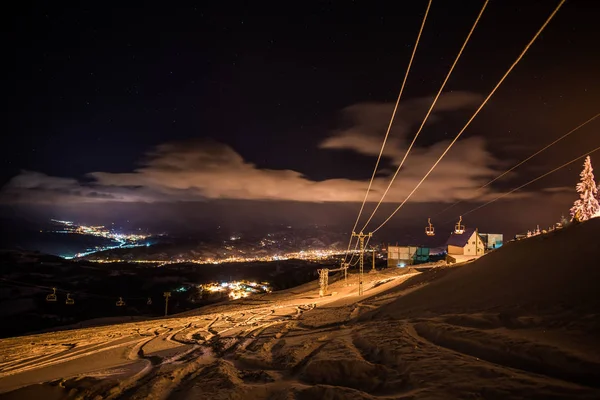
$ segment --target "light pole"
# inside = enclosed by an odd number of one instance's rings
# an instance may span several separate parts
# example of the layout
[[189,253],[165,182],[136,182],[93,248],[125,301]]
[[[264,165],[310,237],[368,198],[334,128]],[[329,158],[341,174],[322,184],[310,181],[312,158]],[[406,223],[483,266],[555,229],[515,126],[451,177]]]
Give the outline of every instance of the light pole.
[[169,315],[168,314],[168,302],[170,295],[171,297],[171,292],[164,292],[165,302],[165,316]]

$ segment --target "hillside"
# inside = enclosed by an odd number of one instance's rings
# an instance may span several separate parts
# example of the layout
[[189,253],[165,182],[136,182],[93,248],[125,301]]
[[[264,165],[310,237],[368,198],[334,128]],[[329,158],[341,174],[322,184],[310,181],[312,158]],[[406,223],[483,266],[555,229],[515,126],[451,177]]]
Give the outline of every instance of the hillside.
[[436,267],[420,272],[401,268],[365,274],[365,295],[358,297],[357,275],[350,275],[346,284],[340,276],[330,276],[329,296],[318,297],[318,283],[312,282],[295,288],[191,311],[169,318],[6,339],[0,343],[0,399],[54,398],[163,399],[316,399],[431,399],[435,398],[532,399],[600,399],[599,296],[594,293],[598,280],[600,220],[595,220],[546,235],[515,242],[462,267]]
[[600,218],[588,222],[527,239],[508,243],[498,251],[493,252],[451,275],[409,295],[405,296],[381,310],[380,315],[396,317],[426,313],[445,314],[454,312],[471,313],[487,311],[525,315],[529,312],[551,316],[570,314],[574,317],[600,314],[600,296],[597,291],[600,278]]
[[[315,279],[317,265],[309,261],[299,260],[285,260],[274,262],[260,262],[209,264],[169,264],[159,268],[151,264],[121,263],[101,263],[67,260],[55,256],[19,251],[0,251],[0,318],[4,322],[0,326],[0,338],[22,335],[43,330],[58,329],[62,326],[77,324],[89,319],[130,316],[140,317],[154,317],[164,315],[163,292],[172,291],[169,313],[176,313],[198,308],[227,298],[226,293],[206,293],[198,289],[199,284],[234,280],[267,281],[274,290],[289,288]],[[53,287],[57,288],[58,302],[46,302],[46,295],[52,292]],[[71,305],[64,304],[67,292],[76,303]],[[126,302],[124,306],[116,308],[115,303],[121,297]],[[153,301],[147,305],[148,297]]]
[[303,250],[335,250],[343,247],[346,235],[317,228],[291,228],[283,230],[273,230],[262,235],[258,234],[240,233],[229,235],[218,233],[213,238],[195,237],[178,237],[164,236],[151,246],[143,246],[124,248],[117,248],[95,252],[84,257],[87,260],[157,260],[161,261],[211,259],[226,259],[231,257],[246,258],[258,258],[296,252]]

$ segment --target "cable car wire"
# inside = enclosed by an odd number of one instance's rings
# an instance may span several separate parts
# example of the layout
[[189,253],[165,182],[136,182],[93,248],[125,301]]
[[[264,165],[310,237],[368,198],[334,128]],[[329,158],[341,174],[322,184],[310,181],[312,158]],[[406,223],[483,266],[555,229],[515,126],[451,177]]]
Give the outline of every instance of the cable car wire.
[[[351,264],[351,262],[349,262],[350,265],[348,266],[352,267],[356,266],[359,262],[360,261],[360,257],[353,263],[355,264]],[[372,237],[368,237],[366,243],[365,241],[364,248],[366,249],[368,246],[369,242],[371,238]]]
[[[586,125],[591,122],[599,116],[600,116],[600,112],[595,115],[579,125],[560,137],[544,147],[528,157],[512,167],[495,178],[491,180],[476,190],[477,192],[483,189],[512,171],[547,149]],[[451,208],[468,200],[471,200],[477,197],[477,195],[466,200],[462,200],[458,201],[439,212],[436,216],[440,215]]]
[[497,201],[498,200],[513,193],[518,190],[547,176],[587,156],[599,150],[600,150],[600,146],[592,150],[583,154],[552,170],[543,174],[532,180],[524,184],[489,201],[466,212],[462,213],[463,216],[469,214]]
[[348,264],[350,264],[350,266],[353,266],[357,264],[352,264],[352,262],[355,256],[356,256],[356,252],[358,248],[359,244],[359,239],[357,238],[356,244],[355,244],[353,253],[349,261],[348,260]]
[[[419,44],[420,40],[428,15],[431,6],[432,0],[429,0],[419,31],[409,62],[394,108],[378,157],[367,189],[357,217],[351,232],[354,232],[357,227],[370,191],[387,141],[398,108],[412,64]],[[344,260],[345,263],[352,242],[352,235],[350,235],[350,239]]]
[[403,157],[401,161],[379,201],[361,230],[364,231],[367,226],[371,221],[385,198],[396,178],[422,130],[427,121],[452,73],[471,37],[489,1],[490,0],[486,0],[472,27],[467,36],[454,61],[444,80],[423,120]]
[[[61,289],[55,286],[50,286],[38,285],[25,282],[17,281],[5,278],[0,278],[0,281],[6,282],[6,284],[14,286],[22,286],[33,287],[46,290],[54,290],[55,292],[68,293],[72,295],[78,296],[82,295],[84,296],[115,300],[114,299],[114,296],[110,296],[81,291],[75,291],[71,290]],[[136,300],[145,299],[148,297],[126,297],[126,299],[131,300]]]
[[371,232],[374,233],[381,229],[404,205],[427,178],[444,157],[458,139],[483,108],[499,87],[514,68],[520,61],[548,24],[553,18],[566,0],[561,0],[558,5],[544,23],[510,67],[471,117],[442,154],[416,186],[403,201],[377,228]]

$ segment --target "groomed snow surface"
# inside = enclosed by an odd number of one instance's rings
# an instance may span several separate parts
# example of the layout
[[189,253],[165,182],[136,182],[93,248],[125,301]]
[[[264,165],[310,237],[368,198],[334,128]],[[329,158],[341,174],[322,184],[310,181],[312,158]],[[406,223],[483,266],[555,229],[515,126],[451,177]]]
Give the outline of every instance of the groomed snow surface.
[[365,274],[365,295],[358,297],[357,274],[329,284],[329,295],[320,299],[316,282],[285,291],[214,306],[168,318],[65,331],[1,340],[0,345],[0,399],[425,399],[474,398],[497,399],[600,399],[600,218],[542,235],[509,244],[465,266],[410,270],[389,270]]

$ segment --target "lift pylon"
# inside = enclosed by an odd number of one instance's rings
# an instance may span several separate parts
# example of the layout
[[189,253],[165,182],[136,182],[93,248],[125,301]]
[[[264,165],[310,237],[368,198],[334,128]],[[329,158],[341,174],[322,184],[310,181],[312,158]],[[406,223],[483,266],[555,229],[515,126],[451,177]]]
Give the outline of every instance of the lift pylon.
[[327,268],[323,268],[318,270],[319,276],[319,286],[320,284],[319,296],[322,297],[326,295],[327,294],[328,282],[328,275],[329,271]]
[[347,271],[349,264],[347,263],[342,263],[340,268],[332,269],[323,268],[316,271],[319,273],[319,296],[322,297],[327,295],[328,285],[328,280],[329,272],[333,272],[342,271],[344,272],[344,277],[345,283],[347,280]]
[[375,248],[372,248],[372,267],[371,272],[374,273],[376,272],[375,263]]
[[359,267],[359,296],[363,296],[363,285],[364,265],[364,239],[368,237],[368,238],[372,237],[372,233],[365,234],[361,232],[357,234],[353,231],[352,236],[358,238],[360,244]]

